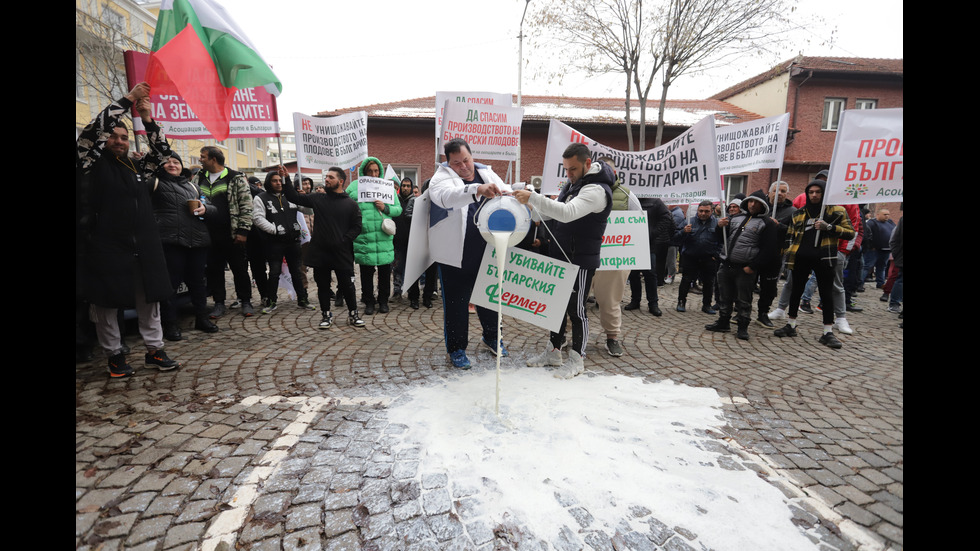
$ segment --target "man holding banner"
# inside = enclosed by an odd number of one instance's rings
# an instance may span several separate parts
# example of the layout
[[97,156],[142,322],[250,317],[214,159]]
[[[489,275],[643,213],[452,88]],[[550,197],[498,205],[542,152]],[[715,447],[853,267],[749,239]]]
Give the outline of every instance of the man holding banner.
[[[834,269],[838,261],[838,239],[852,239],[855,235],[847,213],[843,207],[835,205],[824,206],[825,182],[815,179],[805,188],[806,204],[794,213],[787,235],[786,268],[792,271],[792,290],[789,303],[788,322],[783,328],[775,330],[774,335],[778,337],[797,337],[796,320],[802,295],[811,270],[815,273],[820,297],[833,297]],[[819,342],[831,348],[838,349],[843,345],[833,334],[834,313],[829,300],[822,311],[824,329]]]
[[[428,228],[429,247],[432,259],[438,265],[440,281],[443,293],[444,329],[447,351],[454,367],[464,369],[472,367],[465,351],[468,345],[468,306],[486,246],[486,242],[473,222],[473,218],[481,198],[491,198],[502,193],[504,182],[487,166],[474,163],[469,145],[464,139],[456,138],[445,143],[444,150],[447,161],[438,167],[429,184],[428,193],[431,203]],[[477,305],[477,314],[483,330],[482,344],[497,353],[497,313]],[[508,356],[508,351],[501,345],[502,356]]]
[[[554,235],[558,251],[549,251],[556,258],[570,254],[566,259],[580,267],[559,332],[551,332],[549,349],[527,360],[529,367],[561,366],[554,376],[568,380],[584,371],[585,350],[589,335],[589,327],[585,304],[593,276],[600,263],[599,258],[603,235],[612,204],[611,187],[616,179],[613,170],[606,164],[592,161],[591,152],[584,144],[574,143],[566,148],[561,160],[569,181],[556,200],[525,190],[514,191],[514,195],[522,204],[529,205],[540,213],[555,220]],[[572,326],[572,343],[568,361],[563,365],[560,349],[565,340],[565,329],[570,318]]]

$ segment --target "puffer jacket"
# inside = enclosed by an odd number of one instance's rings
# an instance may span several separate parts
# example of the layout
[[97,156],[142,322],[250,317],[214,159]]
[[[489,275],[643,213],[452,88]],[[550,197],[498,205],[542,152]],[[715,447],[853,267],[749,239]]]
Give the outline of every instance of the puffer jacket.
[[210,236],[205,221],[191,214],[187,204],[189,200],[200,199],[200,190],[196,184],[183,177],[169,177],[158,175],[152,197],[154,216],[157,222],[162,243],[177,245],[190,248],[210,247]]
[[[394,253],[393,236],[386,233],[382,230],[382,223],[387,218],[394,218],[402,214],[402,208],[397,199],[394,205],[386,205],[383,213],[376,208],[373,202],[358,203],[361,213],[362,229],[354,243],[354,256],[356,264],[372,266],[380,266],[391,264],[394,260]],[[364,167],[373,161],[384,173],[384,166],[376,157],[368,157],[360,165],[358,171],[359,177],[364,177]],[[346,189],[347,194],[356,202],[358,194],[358,180],[354,180]],[[394,182],[395,195],[398,194],[399,183]]]

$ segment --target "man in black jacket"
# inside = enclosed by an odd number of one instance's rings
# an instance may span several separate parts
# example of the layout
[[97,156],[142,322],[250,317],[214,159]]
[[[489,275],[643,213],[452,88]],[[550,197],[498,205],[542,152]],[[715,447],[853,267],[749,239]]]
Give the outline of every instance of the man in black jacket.
[[325,192],[300,195],[291,184],[285,167],[280,166],[278,172],[284,181],[283,192],[287,200],[300,206],[312,208],[315,221],[313,232],[308,251],[307,265],[314,268],[314,279],[317,285],[322,318],[318,328],[329,329],[333,324],[333,317],[330,311],[331,301],[329,293],[332,271],[336,273],[339,288],[338,293],[344,298],[349,313],[348,324],[357,327],[365,327],[365,322],[359,318],[354,287],[354,260],[353,247],[354,239],[360,234],[362,227],[360,207],[345,192],[346,173],[339,167],[332,167],[324,174]]
[[[151,184],[147,179],[171,154],[165,135],[151,116],[150,89],[146,83],[139,83],[124,97],[112,103],[83,129],[76,142],[76,294],[91,304],[90,312],[99,342],[108,355],[108,370],[111,378],[132,377],[133,371],[126,361],[117,315],[117,309],[135,307],[139,320],[139,328],[147,349],[145,365],[165,371],[176,369],[180,365],[165,354],[159,303],[173,294],[150,196]],[[150,152],[139,160],[129,157],[129,134],[121,119],[134,105],[142,120],[150,143]]]
[[[615,177],[611,168],[600,161],[593,164],[589,149],[579,142],[567,147],[563,154],[563,164],[569,183],[564,187],[556,200],[525,190],[514,191],[514,196],[523,204],[528,204],[542,214],[556,220],[554,235],[562,250],[571,255],[570,261],[580,267],[560,330],[550,334],[550,347],[541,354],[528,359],[527,366],[561,366],[554,376],[567,379],[584,372],[585,347],[588,342],[589,326],[584,306],[594,273],[599,264],[599,256],[602,238],[611,209],[612,193],[610,188]],[[567,363],[563,364],[560,349],[565,340],[565,328],[570,319],[572,327],[572,342]],[[561,254],[554,251],[551,256],[559,259]]]

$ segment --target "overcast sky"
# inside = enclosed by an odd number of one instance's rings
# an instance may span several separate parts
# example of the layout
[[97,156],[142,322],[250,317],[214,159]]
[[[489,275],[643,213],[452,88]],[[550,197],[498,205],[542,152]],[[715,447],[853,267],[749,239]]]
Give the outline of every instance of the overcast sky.
[[[390,0],[361,0],[357,2],[311,2],[307,0],[222,0],[281,80],[284,89],[278,101],[281,129],[292,130],[292,112],[310,113],[434,95],[436,91],[484,91],[517,93],[518,31],[524,0],[492,0],[481,2],[409,2]],[[682,76],[671,89],[668,99],[701,99],[798,54],[888,58],[903,58],[903,2],[895,0],[799,0],[793,18],[801,28],[772,55],[745,56],[710,74]],[[531,67],[524,70],[522,93],[526,95],[555,95],[614,98],[623,95],[622,76],[600,78],[568,77],[561,86],[543,79],[535,68],[545,66],[541,53],[530,49],[525,38],[524,56]],[[825,44],[836,26],[834,45]],[[815,24],[815,13],[823,17],[825,24]],[[525,37],[531,33],[525,22]],[[542,0],[532,0],[532,7]]]

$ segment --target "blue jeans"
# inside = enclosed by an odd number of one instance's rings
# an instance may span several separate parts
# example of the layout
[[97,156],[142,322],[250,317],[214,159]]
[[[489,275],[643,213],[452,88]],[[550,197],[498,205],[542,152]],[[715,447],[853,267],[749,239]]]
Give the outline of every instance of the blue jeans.
[[892,287],[890,295],[889,305],[900,306],[903,301],[903,267],[898,267],[898,275]]

